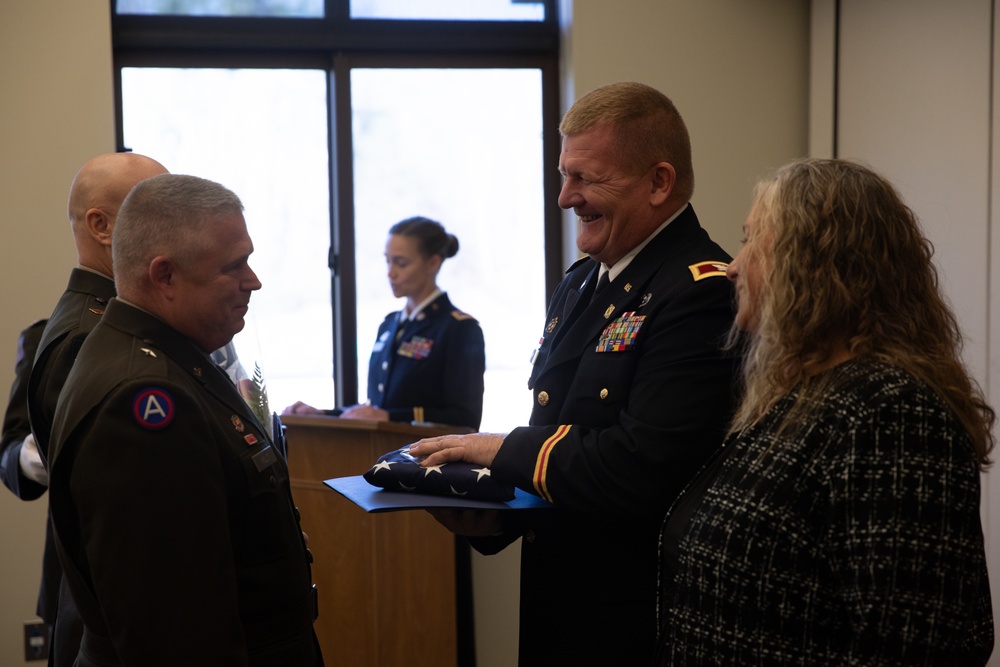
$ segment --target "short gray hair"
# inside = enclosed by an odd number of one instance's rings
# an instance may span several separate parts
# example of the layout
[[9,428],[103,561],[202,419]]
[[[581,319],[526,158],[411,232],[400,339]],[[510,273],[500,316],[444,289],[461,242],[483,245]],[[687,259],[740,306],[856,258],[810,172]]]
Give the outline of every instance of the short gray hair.
[[118,290],[133,288],[141,284],[152,259],[160,255],[170,256],[181,263],[189,259],[198,251],[200,232],[213,220],[242,213],[244,207],[237,195],[216,182],[190,175],[162,174],[147,179],[137,184],[126,197],[118,213],[112,240],[112,258]]

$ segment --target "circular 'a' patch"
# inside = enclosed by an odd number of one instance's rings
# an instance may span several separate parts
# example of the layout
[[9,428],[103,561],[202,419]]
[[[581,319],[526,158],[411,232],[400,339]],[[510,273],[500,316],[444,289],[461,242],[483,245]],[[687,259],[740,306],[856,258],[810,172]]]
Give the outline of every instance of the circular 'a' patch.
[[175,414],[175,406],[171,395],[163,389],[151,387],[139,391],[133,400],[132,409],[134,420],[143,428],[149,430],[159,430],[165,428],[173,421]]

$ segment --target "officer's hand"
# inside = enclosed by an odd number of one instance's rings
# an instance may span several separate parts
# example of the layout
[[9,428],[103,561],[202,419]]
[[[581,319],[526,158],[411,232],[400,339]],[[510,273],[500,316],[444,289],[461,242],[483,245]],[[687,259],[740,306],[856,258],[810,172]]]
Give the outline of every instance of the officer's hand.
[[461,435],[445,435],[421,440],[409,447],[409,453],[421,459],[421,464],[426,467],[446,463],[452,461],[465,461],[487,467],[491,466],[496,455],[503,443],[504,434],[482,433]]

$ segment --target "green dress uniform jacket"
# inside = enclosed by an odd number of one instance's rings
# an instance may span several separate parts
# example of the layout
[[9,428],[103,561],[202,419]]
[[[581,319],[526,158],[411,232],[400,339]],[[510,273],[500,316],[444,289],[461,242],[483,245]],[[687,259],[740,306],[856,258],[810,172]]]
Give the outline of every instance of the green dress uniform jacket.
[[28,385],[28,406],[32,429],[41,455],[47,459],[50,434],[57,401],[82,344],[87,336],[100,320],[109,301],[116,294],[114,281],[106,276],[81,268],[75,268],[71,273],[67,288],[56,305],[43,332],[35,357]]
[[51,511],[61,562],[86,629],[77,666],[115,665],[170,666],[310,666],[322,664],[312,627],[316,611],[309,559],[291,496],[287,466],[227,375],[204,352],[159,319],[115,299],[82,347],[56,409],[50,469]]
[[987,663],[994,647],[994,627],[981,514],[981,476],[974,448],[960,419],[933,390],[901,369],[879,361],[856,358],[823,372],[824,395],[813,398],[808,418],[791,431],[780,431],[801,389],[795,386],[753,425],[729,438],[722,452],[681,497],[663,528],[675,549],[665,552],[662,610],[665,623],[658,664],[680,667],[727,666],[887,667],[929,665],[981,666]]
[[[72,269],[67,287],[54,308],[42,333],[29,376],[26,398],[31,427],[42,460],[47,460],[51,429],[57,401],[83,342],[101,318],[108,303],[116,294],[113,279],[80,267]],[[39,615],[54,627],[49,663],[56,667],[71,667],[77,654],[82,628],[71,597],[63,586],[61,569],[54,544],[51,522],[48,518],[39,601]]]
[[704,232],[690,206],[650,241],[612,283],[591,300],[598,274],[598,263],[588,258],[572,266],[552,297],[529,385],[535,399],[529,427],[515,428],[505,439],[491,467],[493,476],[550,500],[555,507],[507,517],[504,536],[473,540],[474,546],[487,553],[522,535],[519,665],[649,665],[657,637],[656,594],[659,526],[671,502],[721,442],[732,408],[736,357],[721,350],[733,317],[733,292],[724,272],[730,257]]

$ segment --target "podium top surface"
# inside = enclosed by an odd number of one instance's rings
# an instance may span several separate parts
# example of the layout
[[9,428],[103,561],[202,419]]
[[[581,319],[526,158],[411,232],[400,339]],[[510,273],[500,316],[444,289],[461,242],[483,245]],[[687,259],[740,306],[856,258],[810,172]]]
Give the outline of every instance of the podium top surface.
[[348,419],[324,415],[286,415],[280,417],[282,423],[287,426],[350,431],[371,431],[400,434],[412,436],[416,439],[438,435],[472,433],[473,431],[467,427],[435,423],[400,422]]

